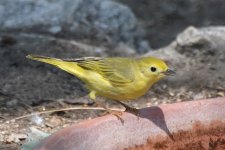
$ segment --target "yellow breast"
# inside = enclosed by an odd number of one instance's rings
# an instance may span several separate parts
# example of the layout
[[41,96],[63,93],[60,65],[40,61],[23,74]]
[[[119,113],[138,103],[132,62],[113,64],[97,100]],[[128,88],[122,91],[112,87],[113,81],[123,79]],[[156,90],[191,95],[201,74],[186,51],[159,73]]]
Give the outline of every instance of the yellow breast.
[[129,100],[134,100],[143,95],[147,92],[153,83],[148,81],[150,80],[142,76],[137,76],[138,80],[133,80],[135,81],[128,84],[129,85],[118,87],[117,85],[116,87],[110,84],[110,82],[103,81],[101,82],[96,82],[94,88],[93,86],[90,88],[88,89],[96,91],[96,93],[97,95],[105,97],[109,99],[124,101]]

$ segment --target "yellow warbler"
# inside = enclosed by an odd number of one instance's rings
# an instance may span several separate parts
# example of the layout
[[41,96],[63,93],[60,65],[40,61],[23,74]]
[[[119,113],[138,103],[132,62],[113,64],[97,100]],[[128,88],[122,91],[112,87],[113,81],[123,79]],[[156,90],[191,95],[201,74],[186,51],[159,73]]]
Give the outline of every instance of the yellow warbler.
[[122,103],[121,101],[134,100],[143,95],[144,95],[153,84],[166,75],[170,75],[174,74],[174,71],[168,68],[168,67],[164,61],[160,59],[152,57],[138,58],[139,59],[116,57],[112,58],[92,57],[87,57],[76,59],[61,59],[42,56],[34,55],[28,55],[27,58],[50,64],[55,66],[65,71],[74,75],[84,82],[87,88],[90,92],[89,97],[96,102],[96,95],[99,96],[105,97],[109,99],[114,100],[125,106],[125,108],[130,110],[134,109]]

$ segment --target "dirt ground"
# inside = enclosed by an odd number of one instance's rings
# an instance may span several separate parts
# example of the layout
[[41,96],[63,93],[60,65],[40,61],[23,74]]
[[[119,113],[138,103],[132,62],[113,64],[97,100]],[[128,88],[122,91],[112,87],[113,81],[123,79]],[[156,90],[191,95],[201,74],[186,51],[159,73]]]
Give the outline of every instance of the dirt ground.
[[[25,56],[30,53],[48,55],[46,56],[65,57],[100,56],[119,56],[124,55],[126,56],[135,55],[128,52],[113,52],[101,47],[88,47],[77,44],[70,41],[58,40],[35,35],[30,36],[24,35],[20,35],[16,33],[0,33],[0,58],[4,58],[0,64],[0,150],[19,149],[21,145],[25,142],[29,131],[29,127],[34,127],[48,133],[52,133],[62,128],[78,122],[100,116],[105,115],[104,111],[90,110],[83,110],[61,111],[36,115],[35,112],[40,112],[48,110],[58,110],[64,108],[68,108],[80,106],[89,107],[96,106],[93,102],[85,98],[78,99],[84,96],[88,93],[82,84],[77,78],[51,66],[27,60]],[[166,45],[182,30],[187,26],[191,24],[195,24],[199,26],[219,24],[225,24],[221,20],[219,12],[208,14],[206,12],[207,8],[214,3],[209,0],[204,7],[199,2],[196,6],[200,7],[202,12],[200,16],[191,16],[197,12],[190,10],[188,14],[182,12],[183,4],[174,2],[173,4],[176,9],[173,11],[159,11],[159,13],[153,13],[154,16],[150,22],[145,21],[152,17],[149,15],[141,15],[147,10],[156,12],[156,10],[159,6],[163,10],[162,6],[166,7],[166,3],[157,4],[152,10],[153,5],[149,2],[144,0],[138,5],[134,2],[130,2],[129,4],[147,30],[146,36],[154,48]],[[137,101],[129,103],[135,107],[144,107],[168,103],[180,102],[182,101],[225,96],[225,88],[219,84],[212,86],[203,86],[193,87],[186,83],[172,84],[166,79],[154,85],[148,93]],[[217,78],[215,83],[225,82],[225,78]],[[115,103],[108,102],[108,107],[119,107]],[[224,149],[224,141],[216,139],[222,146]],[[210,143],[215,144],[215,139],[209,139]],[[198,18],[204,18],[204,16],[210,16],[203,19],[203,24]],[[181,134],[185,136],[190,134],[183,132]],[[189,19],[180,19],[185,17],[189,15]],[[200,86],[204,81],[198,80]],[[220,5],[221,9],[225,5]],[[164,142],[168,145],[168,140]],[[141,145],[139,149],[144,149]],[[206,63],[203,60],[202,65]],[[139,9],[141,7],[146,9]],[[83,49],[77,48],[82,47]],[[176,77],[171,78],[176,79]]]

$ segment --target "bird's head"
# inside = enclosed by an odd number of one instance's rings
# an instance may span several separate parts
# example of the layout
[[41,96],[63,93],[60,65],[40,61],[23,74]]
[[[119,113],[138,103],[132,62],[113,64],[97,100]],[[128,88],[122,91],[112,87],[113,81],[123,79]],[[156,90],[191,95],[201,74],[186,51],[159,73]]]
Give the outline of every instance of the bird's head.
[[140,71],[141,69],[142,74],[151,80],[153,80],[155,82],[162,78],[166,76],[173,75],[175,74],[175,71],[169,68],[166,63],[162,60],[154,57],[147,57],[139,59],[138,64],[139,62]]

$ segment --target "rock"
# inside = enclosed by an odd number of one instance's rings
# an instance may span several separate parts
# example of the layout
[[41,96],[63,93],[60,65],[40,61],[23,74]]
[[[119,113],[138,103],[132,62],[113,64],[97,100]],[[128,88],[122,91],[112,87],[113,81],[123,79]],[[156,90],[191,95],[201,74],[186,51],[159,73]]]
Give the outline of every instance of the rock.
[[[139,32],[141,28],[138,26],[137,19],[129,8],[121,3],[110,0],[72,0],[60,0],[56,1],[46,0],[40,0],[36,1],[30,0],[17,0],[13,1],[3,0],[0,3],[0,31],[20,31],[36,33],[43,33],[65,37],[80,39],[89,38],[89,40],[93,42],[98,40],[103,41],[108,40],[109,43],[123,42],[133,47],[137,45],[135,42],[140,40],[141,41],[143,37],[143,32]],[[140,51],[147,51],[146,47],[138,47]]]
[[201,80],[205,81],[205,85],[209,86],[210,87],[217,85],[221,85],[221,86],[225,84],[225,73],[224,71],[225,67],[224,62],[225,64],[225,27],[212,27],[196,29],[192,27],[188,27],[182,34],[178,35],[177,40],[176,50],[181,53],[182,53],[187,57],[190,59],[189,65],[191,66],[188,70],[193,70],[196,77],[194,78],[198,78]]
[[224,18],[223,13],[225,9],[225,0],[215,0],[217,1],[209,0],[191,0],[183,1],[177,0],[169,1],[161,0],[157,1],[143,0],[139,1],[135,0],[115,0],[128,6],[132,9],[139,21],[145,28],[145,36],[147,40],[149,40],[152,48],[157,49],[163,46],[167,46],[171,41],[173,41],[180,32],[189,26],[192,25],[200,27],[204,27],[214,25],[224,25]]
[[217,87],[219,86],[224,87],[225,83],[225,49],[225,27],[220,26],[218,27],[207,27],[198,29],[194,27],[190,27],[185,30],[177,36],[176,40],[168,46],[161,49],[157,51],[151,51],[144,56],[154,55],[162,58],[172,63],[172,64],[177,70],[177,74],[174,78],[170,78],[171,84],[180,85],[173,88],[178,88],[182,85],[190,86],[193,89],[199,89],[203,87],[206,88],[213,87]]
[[8,138],[7,140],[6,138],[6,142],[11,143],[16,142],[14,143],[18,143],[22,140],[23,140],[27,138],[27,135],[25,134],[20,134],[12,133]]
[[[139,118],[136,116],[122,111],[121,116],[125,123],[123,124],[114,116],[108,115],[81,122],[77,124],[74,124],[57,131],[50,136],[44,139],[39,143],[30,149],[37,150],[60,150],[64,149],[69,150],[100,150],[118,150],[129,149],[129,150],[146,149],[211,149],[212,145],[209,139],[216,139],[213,141],[224,141],[225,139],[224,131],[225,113],[224,109],[225,105],[225,98],[216,98],[212,99],[207,99],[196,101],[190,101],[181,103],[167,104],[139,109]],[[216,146],[223,148],[223,142],[214,142]],[[33,145],[30,143],[26,143],[26,145]]]

